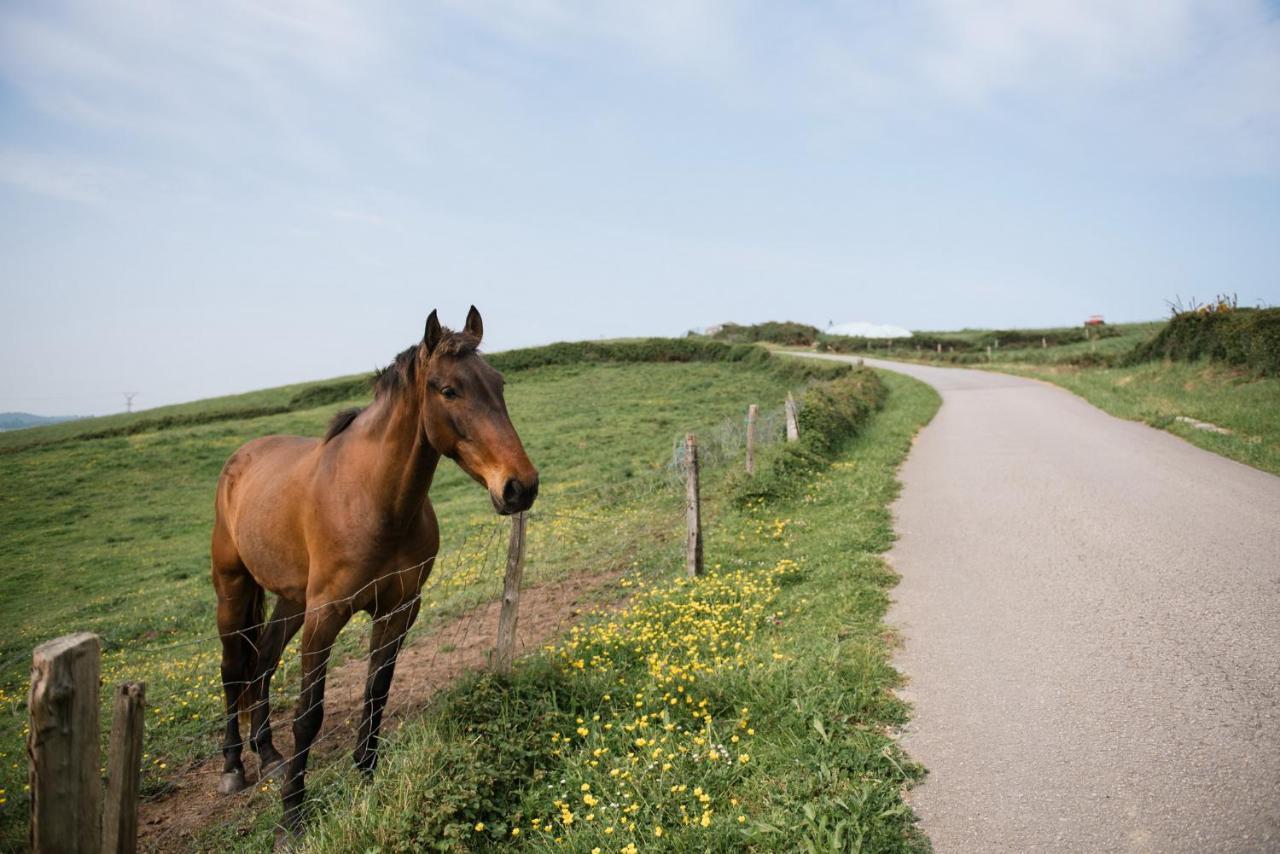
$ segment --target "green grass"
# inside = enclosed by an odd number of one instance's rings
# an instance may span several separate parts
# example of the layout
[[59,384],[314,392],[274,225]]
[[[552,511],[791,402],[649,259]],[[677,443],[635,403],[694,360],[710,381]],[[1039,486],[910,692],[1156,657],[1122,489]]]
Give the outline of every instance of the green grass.
[[[217,750],[213,736],[220,712],[213,600],[208,578],[208,545],[215,480],[226,457],[248,438],[278,432],[319,435],[334,411],[362,399],[334,400],[333,388],[360,389],[359,378],[281,388],[143,413],[46,427],[0,437],[0,617],[8,629],[0,641],[0,816],[0,848],[16,847],[25,834],[25,691],[32,646],[69,631],[90,630],[103,637],[105,683],[138,678],[149,683],[145,791],[159,792],[175,765]],[[626,566],[637,541],[661,554],[677,555],[680,538],[652,535],[677,526],[681,510],[664,499],[679,488],[668,468],[675,439],[691,428],[728,446],[749,402],[759,402],[765,412],[779,409],[786,390],[803,388],[803,377],[756,361],[720,363],[550,365],[508,373],[507,400],[516,425],[542,475],[543,490],[531,528],[527,582],[533,584],[576,572]],[[442,558],[428,586],[418,632],[497,594],[506,526],[494,515],[483,491],[445,460],[431,494],[442,524]],[[276,682],[286,703],[297,680],[288,658]],[[346,631],[342,652],[354,652],[361,644],[360,626]],[[139,431],[91,440],[84,435],[119,429]],[[284,409],[269,415],[245,415],[264,409]],[[707,474],[713,483],[720,475],[713,464]],[[318,397],[324,406],[299,409]]]
[[[1199,362],[1150,362],[1134,366],[1082,368],[1063,366],[1038,366],[996,363],[991,369],[1050,381],[1075,393],[1106,412],[1127,419],[1141,421],[1173,433],[1202,448],[1280,476],[1280,377],[1254,377],[1246,370],[1203,361]],[[1205,431],[1175,419],[1181,415],[1230,429],[1229,435]]]
[[[630,596],[628,610],[598,617],[552,648],[522,661],[511,679],[475,676],[438,697],[429,711],[392,735],[375,781],[363,784],[344,761],[325,764],[309,780],[319,810],[307,838],[308,851],[512,848],[624,851],[629,843],[646,850],[925,850],[903,793],[923,772],[899,751],[892,733],[908,713],[892,692],[899,679],[887,662],[893,639],[881,623],[895,579],[881,556],[894,539],[888,506],[899,490],[895,473],[915,434],[939,406],[935,392],[914,380],[885,372],[888,405],[792,496],[740,506],[734,477],[707,485],[708,577],[692,582],[681,578],[680,555],[657,547],[641,549],[617,593]],[[277,809],[274,793],[254,793],[242,819],[211,830],[202,847],[251,849],[269,844]],[[678,489],[662,499],[680,505]]]

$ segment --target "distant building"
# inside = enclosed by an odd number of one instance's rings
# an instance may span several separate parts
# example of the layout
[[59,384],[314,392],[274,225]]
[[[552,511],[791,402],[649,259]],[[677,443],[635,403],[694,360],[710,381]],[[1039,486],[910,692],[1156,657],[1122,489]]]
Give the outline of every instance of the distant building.
[[830,326],[827,330],[827,334],[841,336],[881,339],[903,338],[912,336],[911,331],[900,326],[883,324],[875,324],[864,322],[850,322]]
[[1102,314],[1095,314],[1089,316],[1084,325],[1087,326],[1097,326],[1104,325],[1105,322]]

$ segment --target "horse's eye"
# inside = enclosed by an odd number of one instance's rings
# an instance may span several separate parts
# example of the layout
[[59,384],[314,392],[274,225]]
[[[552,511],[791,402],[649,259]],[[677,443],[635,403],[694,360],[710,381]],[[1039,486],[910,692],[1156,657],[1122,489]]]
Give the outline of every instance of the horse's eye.
[[441,393],[444,398],[448,400],[452,400],[458,397],[457,391],[453,387],[447,386],[441,389]]

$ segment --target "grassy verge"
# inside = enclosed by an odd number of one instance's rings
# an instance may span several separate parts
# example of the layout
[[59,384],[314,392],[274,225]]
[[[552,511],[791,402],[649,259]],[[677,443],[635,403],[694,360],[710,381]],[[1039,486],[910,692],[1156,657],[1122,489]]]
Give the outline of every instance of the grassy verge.
[[[335,410],[365,402],[367,382],[358,377],[271,390],[152,412],[23,431],[0,454],[0,618],[7,627],[0,649],[0,850],[19,847],[25,836],[25,698],[31,648],[39,642],[76,629],[94,631],[104,639],[104,682],[143,678],[149,685],[144,791],[162,794],[174,770],[213,751],[221,704],[207,551],[215,480],[224,460],[242,441],[270,433],[320,434]],[[591,363],[575,362],[574,345],[561,345],[551,357],[528,350],[509,355],[507,402],[531,456],[541,468],[543,491],[530,532],[528,584],[540,584],[582,571],[623,568],[638,547],[676,556],[680,540],[653,536],[678,524],[681,509],[665,500],[680,489],[669,469],[673,440],[690,428],[718,441],[724,457],[749,402],[760,402],[764,411],[779,410],[787,390],[800,391],[813,375],[777,364],[753,347],[680,348],[669,353],[654,343],[591,345]],[[443,463],[431,495],[442,524],[443,556],[429,583],[416,633],[428,632],[500,591],[506,526],[492,514],[486,495],[449,462]],[[290,650],[274,683],[285,708],[297,685],[296,658]],[[343,633],[339,656],[362,650],[367,626],[360,620]],[[713,463],[707,473],[713,484],[722,474]]]
[[[1246,370],[1203,361],[1199,362],[1150,362],[1127,367],[1099,368],[994,364],[991,369],[1053,382],[1077,394],[1107,412],[1126,419],[1142,421],[1175,434],[1200,447],[1280,476],[1280,377],[1256,377]],[[1179,415],[1230,429],[1229,435],[1210,432],[1178,420]]]
[[[541,654],[525,658],[509,680],[475,676],[438,697],[430,711],[392,736],[376,779],[365,785],[341,762],[318,770],[311,783],[321,805],[306,844],[313,851],[397,851],[515,846],[589,851],[680,850],[829,850],[897,851],[923,848],[902,793],[922,773],[896,746],[892,733],[907,711],[891,692],[898,678],[887,662],[892,641],[881,622],[894,578],[880,556],[894,539],[888,506],[898,490],[895,474],[914,434],[938,408],[935,392],[912,379],[885,373],[889,403],[875,419],[858,418],[858,436],[831,445],[828,465],[809,474],[801,490],[775,500],[734,501],[739,485],[731,477],[710,485],[708,576],[693,582],[680,577],[678,555],[644,550],[617,591],[630,599],[625,609],[590,621]],[[204,845],[253,848],[269,843],[274,811],[268,808],[252,825],[212,829]]]

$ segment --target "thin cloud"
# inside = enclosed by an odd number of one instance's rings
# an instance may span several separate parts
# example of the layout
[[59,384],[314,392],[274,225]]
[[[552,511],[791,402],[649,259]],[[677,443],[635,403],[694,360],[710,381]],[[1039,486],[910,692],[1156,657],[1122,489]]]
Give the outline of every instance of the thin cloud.
[[36,195],[56,200],[94,206],[103,205],[110,201],[114,192],[126,179],[121,170],[78,158],[15,150],[0,150],[0,183]]

